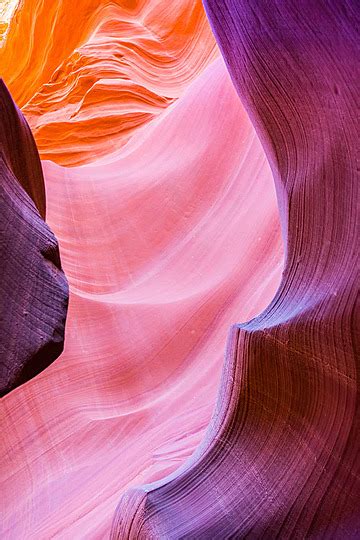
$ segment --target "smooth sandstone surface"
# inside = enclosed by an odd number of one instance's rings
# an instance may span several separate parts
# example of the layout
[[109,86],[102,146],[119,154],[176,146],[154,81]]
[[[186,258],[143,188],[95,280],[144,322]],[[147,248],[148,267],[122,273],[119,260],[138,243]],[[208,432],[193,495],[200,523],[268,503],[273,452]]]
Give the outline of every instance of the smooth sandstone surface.
[[[22,114],[3,84],[0,88],[1,183],[3,194],[1,263],[7,274],[0,284],[2,297],[1,343],[7,366],[21,366],[24,358],[33,371],[14,371],[0,405],[1,538],[117,539],[356,538],[360,535],[359,498],[359,310],[357,304],[358,193],[356,99],[359,91],[358,44],[359,11],[355,2],[206,0],[206,14],[199,0],[21,0],[0,45],[0,72]],[[70,290],[64,352],[53,362],[62,347],[67,290],[54,233]],[[24,115],[33,130],[42,165]],[[52,353],[40,348],[49,339]],[[46,351],[40,363],[36,351]]]
[[57,362],[30,383],[4,399],[4,432],[3,481],[12,488],[5,489],[4,535],[8,538],[25,535],[30,538],[107,537],[120,494],[129,486],[161,478],[179,466],[197,446],[210,419],[218,386],[229,323],[250,318],[265,308],[279,285],[283,262],[279,220],[271,173],[261,146],[233,88],[222,59],[214,62],[169,110],[117,152],[88,165],[70,168],[44,161],[48,221],[59,240],[63,264],[71,290],[64,352]]
[[359,177],[356,161],[359,139],[355,111],[359,88],[358,39],[359,7],[357,2],[307,2],[277,1],[205,0],[206,9],[235,86],[260,136],[271,165],[277,191],[286,255],[284,271],[279,289],[269,307],[250,322],[234,326],[230,334],[217,405],[204,441],[188,463],[167,479],[129,491],[121,500],[113,523],[112,538],[220,539],[231,538],[358,538],[360,534],[360,479],[359,444],[360,411],[358,397],[360,327],[358,297]]

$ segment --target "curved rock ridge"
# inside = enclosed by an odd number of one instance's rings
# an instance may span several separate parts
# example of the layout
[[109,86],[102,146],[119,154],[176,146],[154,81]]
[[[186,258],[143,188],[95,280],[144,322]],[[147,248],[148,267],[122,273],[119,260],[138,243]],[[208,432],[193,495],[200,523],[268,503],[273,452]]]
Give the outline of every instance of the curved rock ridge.
[[356,101],[359,91],[359,4],[355,2],[321,2],[206,0],[205,5],[217,39],[238,92],[260,136],[271,165],[277,191],[286,250],[286,262],[281,284],[272,302],[262,314],[247,323],[234,325],[230,333],[221,386],[212,420],[201,446],[184,466],[165,479],[130,491],[122,497],[113,522],[112,538],[143,539],[308,538],[358,538],[360,534],[360,470],[359,451],[360,413],[358,397],[360,320],[356,301],[358,293],[357,253],[358,239],[359,178],[356,163],[357,142]]
[[0,455],[3,502],[2,538],[103,538],[108,536],[120,493],[132,486],[160,479],[180,466],[199,444],[211,415],[219,382],[227,328],[232,321],[249,319],[265,308],[279,285],[283,263],[282,246],[275,192],[269,167],[261,145],[233,87],[222,59],[218,59],[156,120],[137,133],[125,147],[90,164],[71,168],[43,161],[47,198],[48,221],[59,240],[64,267],[71,290],[64,354],[52,366],[21,389],[3,399],[3,447]]
[[14,103],[3,81],[0,79],[0,178],[1,200],[0,225],[1,231],[0,256],[1,319],[0,324],[0,395],[2,396],[32,378],[55,360],[63,350],[64,326],[67,309],[68,295],[67,282],[61,268],[58,244],[53,234],[44,221],[45,215],[45,192],[41,164],[31,132],[23,116]]
[[49,159],[61,164],[71,166],[88,162],[117,149],[128,141],[136,130],[153,119],[179,97],[192,80],[214,59],[218,52],[200,0],[180,0],[172,1],[78,0],[74,11],[74,0],[24,0],[17,9],[4,44],[0,52],[0,72],[30,124],[42,159]]

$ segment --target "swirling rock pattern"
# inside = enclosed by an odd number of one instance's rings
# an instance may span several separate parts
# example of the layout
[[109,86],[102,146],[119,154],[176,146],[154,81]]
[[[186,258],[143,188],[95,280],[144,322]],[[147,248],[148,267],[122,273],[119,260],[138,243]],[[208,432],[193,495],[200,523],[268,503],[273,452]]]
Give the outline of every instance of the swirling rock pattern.
[[[234,83],[229,78],[199,0],[21,0],[0,49],[0,71],[34,131],[42,158],[47,200],[47,222],[58,238],[63,265],[71,287],[64,353],[45,370],[1,400],[1,539],[98,538],[112,538],[358,538],[359,457],[358,359],[359,321],[355,306],[358,181],[355,177],[355,96],[358,91],[356,7],[352,2],[317,2],[208,0],[205,7]],[[7,297],[1,302],[7,322],[2,353],[14,352],[15,377],[5,376],[8,390],[30,377],[22,368],[24,357],[34,359],[44,340],[61,350],[66,283],[60,270],[56,240],[44,222],[45,200],[41,167],[28,126],[3,85],[1,89],[1,176],[5,213],[1,216],[5,241]],[[283,252],[274,187],[277,191],[286,257],[282,280]],[[224,345],[229,325],[237,322],[231,332],[219,391]],[[234,84],[249,115],[242,108]]]
[[358,398],[359,358],[359,311],[356,307],[358,288],[357,260],[359,184],[356,167],[357,125],[354,114],[359,87],[358,42],[358,2],[320,2],[205,0],[206,9],[235,85],[264,145],[274,175],[286,248],[286,262],[281,284],[270,306],[259,316],[245,324],[235,325],[230,334],[225,367],[216,409],[203,443],[188,463],[167,479],[128,492],[121,500],[112,529],[112,538],[220,539],[232,538],[358,538],[360,534],[360,471],[359,452],[360,412]]
[[217,56],[218,52],[200,0],[149,1],[139,0],[77,0],[75,12],[73,0],[23,0],[16,13],[0,55],[0,71],[16,101],[21,107],[33,131],[41,157],[65,165],[74,165],[88,162],[124,145],[139,128],[144,126],[181,95],[190,82]]
[[57,358],[63,349],[64,329],[68,297],[68,289],[66,279],[61,269],[60,259],[57,241],[49,228],[43,220],[45,216],[45,190],[40,160],[29,128],[23,116],[14,103],[4,83],[0,80],[0,155],[1,223],[0,266],[1,310],[0,339],[0,394],[3,395],[36,375]]
[[3,537],[51,538],[102,538],[108,536],[120,493],[133,485],[160,479],[183,463],[200,442],[211,415],[219,381],[227,330],[231,321],[246,320],[265,308],[279,285],[283,262],[281,237],[274,190],[270,169],[258,140],[220,59],[207,68],[176,103],[117,153],[84,166],[69,168],[43,161],[47,198],[48,221],[59,240],[64,268],[70,284],[70,301],[64,352],[57,362],[19,391],[8,396],[4,400],[2,476],[4,499]]

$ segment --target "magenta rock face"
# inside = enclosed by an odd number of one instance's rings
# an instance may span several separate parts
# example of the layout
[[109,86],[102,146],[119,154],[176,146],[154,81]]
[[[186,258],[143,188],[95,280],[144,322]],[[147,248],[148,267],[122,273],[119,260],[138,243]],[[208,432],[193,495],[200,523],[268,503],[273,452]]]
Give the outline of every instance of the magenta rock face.
[[360,413],[358,397],[359,363],[359,311],[356,307],[357,290],[358,192],[355,153],[357,149],[356,99],[359,93],[358,45],[358,2],[347,2],[206,0],[206,9],[234,83],[264,145],[274,176],[286,249],[286,263],[281,284],[270,306],[259,316],[245,324],[235,325],[230,332],[221,387],[213,417],[203,443],[183,467],[164,480],[129,491],[122,497],[113,522],[112,538],[213,539],[240,538],[360,538],[360,439]]
[[1,299],[0,348],[0,394],[3,395],[35,376],[56,359],[63,349],[64,329],[68,299],[68,288],[66,279],[61,269],[58,245],[54,235],[44,221],[45,215],[45,191],[40,159],[30,130],[22,114],[14,103],[4,83],[0,80],[0,161],[1,213],[0,217],[2,241],[0,247],[0,277]]

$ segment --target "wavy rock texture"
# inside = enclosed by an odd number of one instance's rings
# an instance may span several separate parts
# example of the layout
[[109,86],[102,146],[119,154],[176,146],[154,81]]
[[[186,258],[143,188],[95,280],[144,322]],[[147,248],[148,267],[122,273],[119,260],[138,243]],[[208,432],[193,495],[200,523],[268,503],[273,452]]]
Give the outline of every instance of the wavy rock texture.
[[261,146],[235,92],[222,60],[216,60],[167,111],[116,153],[86,166],[66,168],[47,161],[43,163],[47,194],[49,223],[59,239],[63,261],[71,292],[64,353],[56,363],[24,387],[6,397],[4,404],[2,470],[4,501],[3,538],[102,538],[108,535],[120,494],[130,486],[157,480],[176,469],[196,448],[210,419],[219,383],[226,334],[230,321],[245,320],[259,313],[273,297],[280,281],[283,262],[280,227],[271,173]]
[[45,196],[44,183],[40,160],[29,128],[23,116],[14,103],[4,83],[0,79],[0,178],[1,200],[0,226],[1,232],[0,255],[1,322],[0,327],[0,396],[4,394],[35,376],[57,358],[63,349],[64,329],[68,298],[68,289],[66,280],[61,268],[58,244],[53,234],[44,221],[45,215]]
[[358,538],[360,534],[359,408],[358,395],[359,359],[359,311],[356,307],[357,287],[358,194],[359,178],[356,174],[357,127],[355,99],[359,92],[358,45],[358,2],[273,2],[230,0],[206,0],[207,11],[237,89],[260,135],[270,161],[276,185],[286,248],[286,262],[282,282],[274,299],[263,313],[247,323],[234,326],[230,335],[226,361],[216,409],[204,442],[187,464],[167,479],[129,492],[121,500],[113,526],[112,538],[220,539],[234,538]]
[[16,12],[4,45],[0,52],[0,71],[14,98],[21,107],[33,131],[41,157],[66,165],[85,163],[118,148],[127,142],[137,129],[145,125],[181,95],[190,82],[214,59],[218,52],[200,0],[151,1],[137,0],[77,0],[75,10],[73,0],[23,0]]

